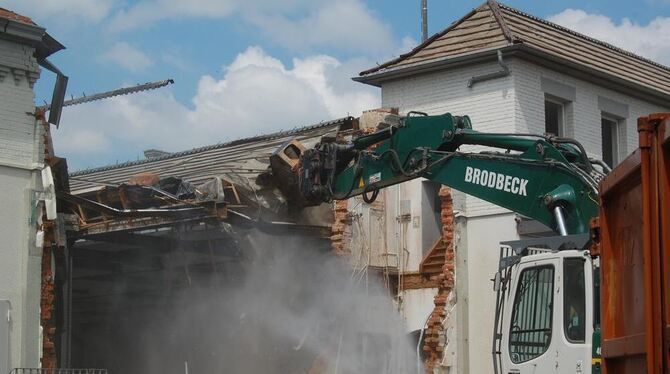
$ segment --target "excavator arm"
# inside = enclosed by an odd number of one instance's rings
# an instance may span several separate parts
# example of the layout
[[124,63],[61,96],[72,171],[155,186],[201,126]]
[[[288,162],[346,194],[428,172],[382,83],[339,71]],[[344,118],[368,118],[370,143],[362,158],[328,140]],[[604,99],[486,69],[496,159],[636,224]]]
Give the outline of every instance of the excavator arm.
[[[400,118],[392,124],[380,123],[378,131],[346,141],[334,138],[323,138],[314,148],[305,150],[292,143],[285,145],[274,154],[273,175],[291,175],[290,180],[283,179],[279,184],[287,196],[293,196],[293,204],[304,206],[316,205],[333,200],[345,199],[362,194],[365,201],[370,202],[376,198],[379,189],[420,177],[440,183],[539,221],[563,235],[589,232],[589,219],[598,215],[597,183],[603,175],[578,142],[569,139],[529,134],[482,133],[473,130],[469,118],[448,114],[433,116],[411,112],[408,117]],[[289,173],[279,171],[277,157],[299,159]]]

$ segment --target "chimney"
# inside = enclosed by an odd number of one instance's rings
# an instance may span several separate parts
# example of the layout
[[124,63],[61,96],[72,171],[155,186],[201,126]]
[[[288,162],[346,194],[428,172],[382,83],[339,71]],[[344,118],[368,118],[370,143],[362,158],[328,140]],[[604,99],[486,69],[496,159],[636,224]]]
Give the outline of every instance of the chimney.
[[422,42],[426,41],[428,37],[427,22],[427,0],[421,0],[421,8],[422,30]]

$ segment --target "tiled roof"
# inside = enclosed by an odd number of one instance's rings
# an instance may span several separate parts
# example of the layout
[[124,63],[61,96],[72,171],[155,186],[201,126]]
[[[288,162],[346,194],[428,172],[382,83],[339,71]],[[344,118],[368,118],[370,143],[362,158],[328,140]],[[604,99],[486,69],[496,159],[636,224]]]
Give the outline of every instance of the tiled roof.
[[665,95],[670,95],[670,68],[612,45],[584,35],[495,1],[489,0],[466,15],[441,32],[436,34],[406,54],[375,67],[360,73],[361,78],[356,80],[365,81],[369,77],[414,66],[471,55],[480,52],[505,48],[514,46],[540,52],[557,59],[598,72]]
[[36,25],[30,18],[16,13],[7,9],[3,8],[0,7],[0,17],[5,18],[11,19],[16,21],[31,25]]

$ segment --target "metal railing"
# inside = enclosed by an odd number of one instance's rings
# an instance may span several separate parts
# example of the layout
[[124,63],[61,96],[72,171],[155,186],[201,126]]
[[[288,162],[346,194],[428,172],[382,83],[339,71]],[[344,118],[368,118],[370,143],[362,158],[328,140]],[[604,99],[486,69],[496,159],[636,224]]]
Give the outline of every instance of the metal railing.
[[90,368],[86,369],[78,369],[46,368],[13,368],[9,374],[107,374],[107,369],[94,369]]

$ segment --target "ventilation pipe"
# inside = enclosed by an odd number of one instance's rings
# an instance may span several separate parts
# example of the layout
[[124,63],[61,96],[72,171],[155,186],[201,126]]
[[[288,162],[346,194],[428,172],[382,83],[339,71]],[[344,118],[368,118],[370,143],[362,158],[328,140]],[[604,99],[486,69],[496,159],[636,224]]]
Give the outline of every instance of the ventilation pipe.
[[421,8],[422,30],[422,42],[426,41],[428,37],[427,22],[427,0],[421,0]]

